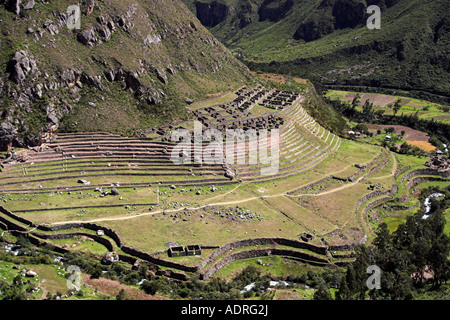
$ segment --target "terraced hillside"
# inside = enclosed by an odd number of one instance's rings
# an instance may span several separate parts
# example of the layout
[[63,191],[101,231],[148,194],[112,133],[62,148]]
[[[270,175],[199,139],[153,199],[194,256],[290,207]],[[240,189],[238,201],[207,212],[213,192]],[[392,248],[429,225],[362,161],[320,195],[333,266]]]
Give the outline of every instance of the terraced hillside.
[[[414,188],[428,181],[449,185],[449,171],[425,167],[422,160],[411,165],[412,158],[400,157],[381,147],[342,139],[320,126],[304,109],[303,104],[308,97],[308,91],[301,94],[260,87],[244,88],[219,97],[192,103],[187,107],[193,119],[140,133],[141,137],[132,139],[105,132],[58,134],[55,140],[40,147],[17,151],[4,161],[0,181],[0,228],[29,237],[35,243],[51,242],[60,253],[70,250],[71,239],[78,236],[88,237],[104,248],[94,253],[109,253],[121,260],[133,263],[140,259],[170,269],[163,274],[185,279],[195,272],[205,280],[233,261],[268,255],[280,255],[319,265],[345,265],[351,260],[355,244],[369,241],[373,236],[373,228],[382,218],[392,215],[391,209],[396,212],[417,210],[418,206],[414,199]],[[171,132],[180,127],[192,129],[192,120],[199,121],[205,128],[223,130],[227,127],[280,130],[280,160],[278,172],[274,175],[260,174],[265,164],[196,164],[192,147],[191,164],[176,164],[170,158],[177,145],[171,141]],[[262,145],[272,145],[268,139],[255,144],[248,140],[245,149],[236,149],[234,155],[245,154]],[[406,208],[398,210],[400,201]]]

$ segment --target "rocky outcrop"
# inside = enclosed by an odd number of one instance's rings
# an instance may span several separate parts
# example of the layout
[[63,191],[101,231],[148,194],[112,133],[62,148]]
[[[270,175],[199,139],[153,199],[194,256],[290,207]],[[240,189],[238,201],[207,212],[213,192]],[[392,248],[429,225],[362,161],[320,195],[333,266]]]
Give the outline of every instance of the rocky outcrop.
[[109,42],[116,31],[116,24],[120,26],[126,30],[132,26],[127,22],[127,17],[123,16],[116,18],[116,21],[108,17],[102,15],[97,18],[98,24],[90,27],[86,29],[79,33],[77,37],[78,41],[87,46],[92,47],[99,45],[104,42]]
[[10,11],[18,15],[21,11],[21,9],[25,10],[29,10],[33,9],[35,5],[35,1],[33,0],[6,0],[5,3],[5,8]]
[[17,84],[21,84],[26,78],[29,74],[37,71],[36,61],[34,60],[29,52],[21,50],[15,53],[10,61],[8,66],[8,70],[7,70],[10,74],[9,78]]
[[311,41],[316,40],[327,34],[334,32],[334,27],[333,20],[329,19],[322,19],[320,14],[315,13],[301,24],[297,30],[294,35],[294,39],[298,40],[302,39],[308,42]]
[[343,0],[338,0],[334,6],[332,12],[332,14],[335,19],[334,28],[336,29],[353,28],[362,23],[363,19],[366,15],[366,11],[367,7],[365,1]]
[[21,0],[6,0],[5,3],[5,8],[10,11],[18,15],[18,14],[20,14],[21,7],[20,9]]

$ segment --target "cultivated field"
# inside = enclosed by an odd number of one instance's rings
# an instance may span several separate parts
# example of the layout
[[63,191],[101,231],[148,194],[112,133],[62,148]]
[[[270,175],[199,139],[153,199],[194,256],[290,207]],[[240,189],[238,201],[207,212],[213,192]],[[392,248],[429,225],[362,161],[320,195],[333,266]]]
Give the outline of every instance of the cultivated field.
[[[358,93],[361,98],[359,102],[359,107],[356,108],[361,111],[363,106],[367,100],[374,105],[374,110],[384,110],[386,115],[390,115],[394,114],[393,105],[398,101],[401,107],[396,114],[413,115],[417,113],[419,118],[429,120],[433,119],[439,122],[450,124],[450,106],[438,104],[428,101],[401,96],[397,96],[381,94],[365,93]],[[356,92],[337,90],[330,90],[326,93],[329,98],[344,101],[351,103],[356,95]]]

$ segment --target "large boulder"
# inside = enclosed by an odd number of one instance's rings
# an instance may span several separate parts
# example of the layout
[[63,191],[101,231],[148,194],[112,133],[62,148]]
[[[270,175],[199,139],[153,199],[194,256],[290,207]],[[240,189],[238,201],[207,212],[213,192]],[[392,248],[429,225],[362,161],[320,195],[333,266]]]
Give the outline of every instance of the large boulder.
[[86,29],[80,33],[79,33],[77,37],[78,41],[82,43],[84,45],[92,47],[98,40],[95,30],[92,26],[91,28]]
[[110,252],[106,254],[105,255],[102,259],[101,263],[105,265],[109,265],[115,262],[117,262],[119,261],[119,257],[116,253]]
[[235,178],[235,174],[232,170],[228,169],[230,170],[226,170],[225,173],[225,177],[231,180],[233,180]]
[[13,57],[10,61],[8,66],[8,70],[10,74],[10,79],[17,84],[22,83],[26,78],[29,73],[37,69],[36,62],[27,51],[21,50],[15,52]]

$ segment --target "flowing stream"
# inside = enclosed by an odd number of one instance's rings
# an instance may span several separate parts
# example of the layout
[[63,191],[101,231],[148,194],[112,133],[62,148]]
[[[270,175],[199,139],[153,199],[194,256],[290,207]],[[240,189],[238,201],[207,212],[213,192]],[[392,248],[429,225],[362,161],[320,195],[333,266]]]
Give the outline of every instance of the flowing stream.
[[444,194],[439,193],[435,193],[426,198],[424,202],[425,210],[425,214],[423,217],[423,219],[427,219],[430,215],[431,209],[431,199],[434,198],[444,197]]

